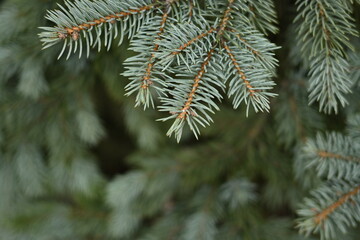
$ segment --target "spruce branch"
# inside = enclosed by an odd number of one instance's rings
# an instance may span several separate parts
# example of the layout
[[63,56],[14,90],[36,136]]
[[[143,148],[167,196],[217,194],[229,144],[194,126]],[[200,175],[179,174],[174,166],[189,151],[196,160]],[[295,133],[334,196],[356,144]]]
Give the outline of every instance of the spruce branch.
[[[150,79],[151,72],[153,67],[155,63],[155,55],[156,54],[152,53],[150,58],[148,62],[148,68],[146,69],[146,73],[143,79],[143,84],[142,82],[141,88],[148,88],[152,83]],[[162,18],[161,23],[160,21],[160,26],[158,34],[159,37],[156,39],[160,39],[162,34],[163,34],[166,22],[168,18],[168,12],[164,12]],[[158,51],[159,47],[159,44],[156,43],[153,50],[154,52]]]
[[261,32],[267,35],[269,33],[276,34],[279,30],[277,26],[276,26],[278,22],[277,20],[275,8],[274,3],[272,0],[251,0],[253,1],[249,1],[249,18],[253,25]]
[[255,92],[256,92],[251,85],[247,78],[245,74],[242,70],[232,51],[229,47],[225,41],[223,44],[223,46],[226,51],[226,52],[230,58],[231,61],[237,72],[240,76],[240,79],[242,79],[248,93],[251,97],[253,97]]
[[301,208],[298,212],[300,216],[297,227],[299,228],[301,233],[308,235],[312,233],[321,233],[321,239],[335,239],[340,232],[345,233],[347,232],[347,228],[355,226],[360,220],[360,212],[359,208],[360,196],[360,189],[359,178],[357,181],[353,182],[338,181],[329,183],[312,192],[312,198],[307,198]]
[[253,52],[248,50],[246,47],[239,48],[237,43],[229,45],[231,42],[224,41],[223,44],[227,57],[226,59],[234,71],[229,70],[226,76],[228,76],[229,86],[228,96],[233,98],[233,105],[236,109],[244,101],[247,106],[247,115],[249,110],[250,105],[252,105],[255,111],[269,111],[270,107],[268,98],[277,95],[266,91],[273,88],[274,84],[270,79],[273,75],[270,71],[263,67],[260,61],[254,61]]
[[79,57],[81,57],[83,50],[83,46],[85,43],[88,57],[90,51],[90,47],[94,47],[97,45],[100,52],[102,42],[101,38],[104,34],[104,45],[109,49],[113,40],[120,35],[120,39],[119,44],[121,44],[125,34],[132,36],[141,24],[137,23],[138,21],[143,22],[147,21],[152,10],[159,6],[159,2],[153,2],[149,0],[132,0],[127,3],[122,1],[104,0],[94,2],[87,0],[77,0],[73,3],[67,0],[65,3],[66,8],[58,4],[61,10],[50,10],[45,18],[52,22],[57,26],[51,27],[40,27],[45,31],[39,34],[44,49],[52,46],[62,41],[64,42],[62,50],[59,55],[59,59],[63,55],[66,49],[68,49],[67,59],[73,53],[79,52]]
[[175,61],[175,65],[180,65],[184,64],[188,66],[192,63],[194,63],[198,60],[201,55],[209,51],[211,45],[215,43],[215,34],[217,33],[216,26],[210,26],[206,20],[200,17],[198,19],[194,19],[192,23],[172,24],[171,27],[171,32],[176,33],[171,35],[165,35],[158,43],[160,46],[159,50],[155,54],[157,59],[159,59],[159,63],[166,69],[170,66],[172,66]]
[[[228,40],[233,42],[237,46],[240,48],[247,48],[262,65],[269,70],[275,75],[274,70],[278,64],[278,60],[274,56],[273,50],[274,51],[280,48],[274,44],[270,43],[267,39],[262,36],[262,34],[250,28],[244,29],[241,34],[238,29],[230,28],[231,33],[230,36],[227,36]],[[237,40],[231,40],[236,38],[232,36],[236,36]]]
[[[109,49],[112,39],[118,35],[120,26],[120,44],[125,33],[131,38],[131,49],[139,54],[125,60],[126,70],[123,75],[129,77],[130,82],[126,87],[126,95],[136,94],[136,106],[155,107],[156,98],[160,100],[159,110],[169,112],[170,116],[161,120],[176,119],[168,132],[179,140],[186,122],[197,138],[200,133],[199,126],[207,126],[212,120],[209,114],[219,109],[214,100],[221,100],[226,83],[229,83],[228,96],[234,98],[233,103],[235,109],[244,101],[247,106],[247,114],[251,104],[255,111],[269,111],[269,98],[277,95],[269,92],[275,84],[271,79],[275,74],[277,63],[272,52],[278,47],[271,43],[257,30],[255,25],[249,18],[251,11],[248,1],[236,0],[218,1],[208,0],[206,10],[200,9],[197,1],[164,1],[132,0],[128,3],[118,0],[102,0],[98,2],[92,2],[88,0],[76,0],[75,5],[66,2],[67,9],[61,7],[61,11],[53,11],[47,16],[58,25],[52,28],[45,28],[46,32],[39,35],[47,48],[60,40],[65,40],[61,56],[68,47],[68,57],[79,48],[81,56],[83,38],[89,54],[89,48],[97,44],[100,51],[101,36],[105,36],[104,43]],[[258,13],[265,16],[268,12],[257,9]],[[265,17],[263,21],[273,22],[271,17]],[[95,41],[92,33],[95,29]],[[222,60],[227,65],[221,66]]]
[[349,66],[346,54],[346,49],[353,49],[348,36],[355,36],[359,33],[355,30],[354,20],[351,15],[351,6],[348,1],[344,0],[337,1],[331,0],[307,0],[303,1],[297,0],[298,10],[298,15],[295,20],[299,24],[298,29],[299,42],[302,46],[303,55],[303,59],[310,62],[310,74],[309,99],[309,103],[319,102],[321,111],[328,113],[334,112],[337,113],[339,104],[344,107],[347,103],[345,95],[351,92],[351,87],[352,83],[349,77]]
[[329,206],[316,215],[314,220],[316,225],[322,224],[322,222],[326,220],[329,216],[331,214],[337,209],[343,205],[348,201],[350,201],[352,197],[356,196],[360,191],[360,185],[355,188],[341,196],[341,197]]
[[231,11],[233,11],[233,8],[234,0],[228,0],[228,4],[225,11],[224,10],[223,16],[219,25],[219,30],[217,34],[217,39],[221,39],[219,38],[223,35],[226,28],[229,22],[231,15]]
[[214,99],[220,100],[222,96],[218,89],[223,90],[224,86],[222,82],[217,80],[221,77],[221,68],[220,64],[214,61],[215,50],[213,47],[205,56],[203,61],[191,68],[189,73],[186,74],[187,66],[181,66],[176,70],[177,75],[176,78],[169,80],[169,86],[175,88],[168,91],[167,95],[172,97],[166,97],[160,98],[163,104],[159,107],[160,111],[170,112],[171,116],[161,119],[163,121],[176,118],[166,135],[170,136],[174,133],[177,140],[179,141],[182,135],[183,128],[186,122],[197,138],[200,133],[198,126],[198,124],[204,127],[210,123],[212,119],[207,112],[214,113],[212,109],[220,110],[214,101]]
[[[115,20],[123,18],[127,16],[138,14],[144,11],[150,10],[151,9],[155,7],[155,4],[150,4],[152,5],[148,5],[134,9],[129,9],[128,11],[120,12],[102,17],[97,19],[95,19],[88,23],[83,23],[77,26],[67,27],[63,29],[67,32],[65,33],[59,32],[59,38],[64,38],[70,36],[75,40],[77,40],[79,36],[75,36],[75,34],[78,35],[80,31],[89,29],[94,26],[97,26],[103,23],[110,21],[112,24],[114,20]],[[66,3],[71,4],[70,2],[66,2]],[[65,34],[66,35],[61,35],[61,34]]]
[[360,114],[351,114],[348,119],[347,122],[347,131],[348,135],[356,141],[358,142],[360,139]]
[[[197,125],[206,126],[212,119],[204,110],[213,113],[211,108],[218,109],[217,105],[213,102],[213,98],[221,99],[216,89],[213,90],[214,96],[209,91],[199,94],[199,83],[204,82],[210,88],[209,82],[223,89],[222,84],[217,84],[209,79],[204,80],[202,76],[207,76],[205,73],[210,70],[206,66],[211,63],[210,58],[215,58],[214,64],[215,68],[209,73],[223,79],[225,84],[229,78],[229,97],[234,96],[233,104],[236,109],[243,101],[247,106],[247,114],[251,104],[255,111],[269,111],[269,102],[268,98],[276,95],[266,91],[272,89],[274,84],[270,79],[273,75],[274,70],[270,71],[267,68],[272,69],[277,64],[269,50],[273,50],[277,48],[265,40],[264,37],[251,27],[250,22],[234,11],[244,6],[241,1],[228,0],[226,4],[222,2],[218,4],[224,8],[217,19],[213,23],[211,28],[205,24],[197,23],[203,27],[198,27],[191,24],[185,27],[176,26],[177,39],[175,47],[170,47],[173,41],[166,39],[162,44],[167,49],[171,49],[165,57],[171,63],[175,56],[183,61],[178,60],[178,64],[184,63],[190,70],[189,61],[197,62],[198,56],[207,56],[204,61],[200,64],[198,72],[194,74],[192,87],[188,86],[187,91],[180,95],[178,94],[180,87],[173,85],[168,85],[174,87],[177,92],[170,90],[168,96],[162,99],[163,105],[168,105],[165,107],[160,107],[162,111],[170,111],[171,117],[160,119],[164,121],[175,118],[175,121],[168,132],[168,136],[174,133],[179,142],[186,119],[186,121],[196,136],[200,133]],[[264,41],[254,46],[248,44],[243,38],[241,43],[236,42],[236,34],[240,35],[239,30],[228,27],[236,23],[249,31],[242,31],[243,36],[252,35],[259,42]],[[195,98],[206,99],[208,106],[205,106],[206,100],[201,106],[199,101],[194,102]],[[225,66],[234,66],[224,68],[216,63],[225,61]],[[189,38],[187,32],[193,32],[193,37]],[[217,53],[216,57],[212,56],[213,50]],[[268,58],[260,58],[261,53]],[[220,69],[221,73],[216,73],[216,69]],[[170,67],[173,73],[177,70]],[[187,30],[181,34],[181,30],[189,29]],[[233,74],[234,67],[237,74]],[[185,94],[186,100],[182,100]],[[199,109],[203,116],[199,115]],[[228,44],[234,45],[229,48]],[[218,9],[213,9],[213,11],[218,11]],[[265,45],[269,49],[264,49]],[[169,62],[164,65],[169,66]],[[264,64],[269,68],[263,67]],[[179,82],[178,79],[173,82]],[[233,16],[233,11],[236,16]],[[240,66],[240,61],[243,66]]]
[[208,53],[203,63],[202,64],[200,69],[194,80],[193,86],[192,87],[185,104],[181,109],[181,113],[179,114],[178,114],[177,118],[182,119],[186,118],[189,114],[188,110],[189,110],[193,101],[193,98],[196,93],[197,92],[199,87],[199,83],[206,70],[207,65],[209,65],[212,55],[213,57],[214,49],[211,49]]
[[306,168],[311,168],[316,167],[319,176],[326,176],[329,180],[335,177],[340,178],[353,179],[360,176],[360,153],[358,144],[350,137],[346,137],[340,134],[332,133],[325,136],[318,134],[315,140],[309,140],[304,147],[302,154],[306,162]]
[[306,198],[298,213],[300,217],[298,220],[298,226],[301,232],[307,234],[320,232],[322,239],[335,239],[339,232],[346,233],[348,228],[356,225],[360,220],[360,162],[359,153],[360,145],[351,137],[342,135],[338,133],[331,133],[324,137],[318,134],[316,139],[308,141],[299,154],[300,159],[304,160],[305,168],[314,168],[319,176],[324,176],[326,181],[323,185],[311,193],[311,198]]
[[[136,106],[143,105],[144,109],[151,106],[154,107],[154,102],[150,88],[153,84],[159,82],[164,88],[165,84],[161,78],[163,74],[158,74],[158,76],[154,76],[155,65],[158,59],[156,58],[155,54],[159,49],[159,44],[155,42],[159,40],[164,32],[169,13],[171,11],[171,7],[169,5],[157,22],[155,18],[153,21],[157,24],[157,30],[154,25],[154,29],[149,29],[149,26],[145,26],[143,32],[140,32],[139,37],[149,35],[144,32],[152,33],[149,40],[151,48],[150,49],[144,45],[144,49],[138,47],[142,44],[138,44],[132,49],[140,53],[139,55],[129,59],[126,64],[129,65],[133,65],[136,67],[129,67],[127,72],[124,73],[124,75],[130,77],[131,82],[126,86],[127,95],[130,95],[137,91],[136,102]],[[150,55],[145,62],[145,71],[139,70],[140,67],[138,63],[139,59],[146,57],[145,55]],[[139,71],[143,75],[138,76]],[[163,90],[158,90],[161,92]],[[143,61],[140,62],[143,64]]]
[[360,163],[360,158],[359,158],[352,156],[346,156],[330,152],[320,150],[319,152],[318,150],[318,156],[322,158],[329,159],[335,159],[344,160],[346,161]]
[[188,15],[190,19],[193,17],[194,13],[193,10],[194,12],[195,2],[196,1],[190,0],[189,3],[189,11]]
[[174,55],[180,54],[182,50],[184,50],[195,42],[199,40],[216,31],[214,28],[211,28],[205,32],[200,34],[196,36],[190,40],[183,44],[174,51],[169,54]]

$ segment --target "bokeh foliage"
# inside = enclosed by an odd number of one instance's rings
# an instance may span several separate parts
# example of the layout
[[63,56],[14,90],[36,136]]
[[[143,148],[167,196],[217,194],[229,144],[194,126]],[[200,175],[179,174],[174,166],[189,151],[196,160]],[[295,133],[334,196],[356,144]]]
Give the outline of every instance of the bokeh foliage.
[[[279,65],[277,72],[275,92],[280,95],[270,101],[271,113],[250,112],[246,118],[246,105],[234,111],[231,100],[223,99],[221,110],[212,116],[215,123],[201,131],[200,140],[196,140],[189,129],[185,129],[180,144],[164,135],[171,124],[153,121],[168,116],[151,108],[143,112],[142,107],[134,107],[135,96],[124,96],[128,78],[118,74],[126,72],[125,60],[139,53],[127,49],[131,46],[127,38],[119,48],[116,43],[108,44],[109,50],[90,51],[88,56],[69,56],[68,60],[57,58],[63,46],[54,46],[43,51],[38,35],[41,31],[38,26],[52,26],[44,17],[47,9],[56,9],[59,1],[41,0],[5,0],[1,2],[0,19],[0,133],[0,240],[37,239],[132,239],[195,239],[298,240],[305,239],[298,231],[308,234],[315,232],[312,239],[357,239],[360,230],[353,226],[359,219],[359,114],[359,39],[350,38],[354,51],[347,49],[352,94],[346,95],[349,105],[339,108],[337,116],[319,113],[317,105],[308,106],[309,67],[314,59],[307,59],[300,47],[294,45],[299,39],[297,35],[299,22],[292,23],[297,14],[295,1],[277,0],[255,1],[257,11],[270,11],[269,4],[274,3],[278,18],[276,28],[274,19],[251,18],[251,22],[273,42],[282,47],[275,52]],[[343,0],[353,8],[355,18],[359,16],[359,6]],[[328,208],[337,203],[344,203],[335,208]],[[161,44],[167,46],[166,39]]]

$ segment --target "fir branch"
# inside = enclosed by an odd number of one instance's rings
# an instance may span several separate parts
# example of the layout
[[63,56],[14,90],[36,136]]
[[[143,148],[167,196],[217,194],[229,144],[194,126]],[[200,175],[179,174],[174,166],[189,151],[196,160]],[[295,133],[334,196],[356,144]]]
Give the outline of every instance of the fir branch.
[[314,219],[315,224],[322,224],[328,217],[331,214],[338,208],[345,204],[346,202],[351,201],[351,198],[360,193],[360,185],[340,197],[339,199],[316,215]]

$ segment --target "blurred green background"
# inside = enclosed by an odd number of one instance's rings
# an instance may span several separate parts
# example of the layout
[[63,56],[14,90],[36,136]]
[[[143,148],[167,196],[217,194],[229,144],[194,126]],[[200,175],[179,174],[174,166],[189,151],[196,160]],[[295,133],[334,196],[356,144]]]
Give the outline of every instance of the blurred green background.
[[[250,112],[249,117],[245,118],[245,106],[235,111],[225,99],[220,111],[216,113],[212,126],[203,130],[199,140],[195,139],[190,131],[186,132],[179,145],[174,139],[165,136],[170,124],[154,121],[163,116],[155,110],[144,111],[140,108],[134,108],[134,98],[124,96],[124,87],[129,81],[120,75],[124,70],[122,62],[134,53],[127,50],[128,41],[119,47],[115,45],[108,52],[104,49],[98,53],[94,49],[88,59],[73,56],[68,60],[56,60],[62,44],[43,51],[37,34],[41,31],[38,27],[49,24],[44,17],[46,10],[56,8],[61,1],[39,0],[2,0],[0,4],[0,229],[0,240],[31,239],[42,240],[76,239],[83,240],[118,239],[187,239],[296,240],[305,239],[295,230],[296,208],[317,180],[310,175],[305,179],[296,176],[294,169],[294,156],[307,137],[312,137],[317,130],[343,130],[346,112],[358,110],[358,97],[356,92],[349,98],[354,99],[348,108],[337,115],[326,116],[318,113],[317,106],[309,107],[307,103],[306,72],[299,61],[299,49],[294,47],[294,28],[292,22],[295,15],[295,1],[276,0],[280,33],[268,37],[282,48],[275,53],[280,62],[275,91],[280,96],[272,100],[270,114]],[[357,239],[355,235],[348,234],[347,239]],[[359,16],[359,8],[354,12]]]

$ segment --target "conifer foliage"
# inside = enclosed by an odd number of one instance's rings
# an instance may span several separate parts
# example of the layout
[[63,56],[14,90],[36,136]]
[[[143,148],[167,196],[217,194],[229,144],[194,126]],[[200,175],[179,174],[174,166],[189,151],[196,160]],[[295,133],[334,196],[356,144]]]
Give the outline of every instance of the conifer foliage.
[[[126,60],[127,69],[124,73],[131,81],[126,87],[127,95],[136,94],[136,106],[153,107],[160,101],[159,110],[171,115],[160,120],[174,120],[167,135],[175,134],[176,140],[180,140],[186,123],[197,137],[200,133],[199,126],[205,127],[213,121],[211,115],[215,110],[219,110],[218,103],[223,97],[223,92],[226,91],[228,96],[233,99],[233,106],[237,109],[244,102],[248,113],[250,106],[256,111],[270,111],[269,98],[276,95],[270,91],[275,84],[272,80],[277,62],[273,52],[277,47],[268,41],[257,28],[265,32],[276,31],[275,22],[275,14],[271,1],[244,1],[233,0],[225,1],[205,1],[205,9],[199,7],[199,2],[191,0],[183,1],[179,0],[165,1],[136,0],[126,1],[111,0],[99,1],[78,0],[74,2],[65,1],[65,7],[60,6],[60,10],[50,11],[46,18],[54,23],[56,27],[44,27],[40,37],[44,44],[45,49],[59,42],[63,44],[59,57],[66,53],[68,59],[72,53],[78,52],[80,57],[85,50],[89,56],[89,48],[97,46],[99,51],[102,45],[109,48],[113,40],[120,35],[119,45],[126,34],[131,40],[131,49],[138,54]],[[264,11],[263,2],[269,7]]]
[[349,64],[347,60],[347,53],[348,49],[353,49],[349,36],[358,36],[352,15],[352,1],[346,0],[332,1],[334,0],[319,0],[315,1],[309,0],[297,0],[298,11],[298,15],[295,20],[298,24],[298,33],[299,45],[303,52],[303,57],[310,67],[310,72],[309,99],[310,103],[319,102],[320,111],[329,113],[333,111],[338,112],[338,105],[345,106],[347,102],[345,95],[351,92],[352,82],[349,75]]
[[[357,0],[111,0],[1,0],[0,5],[0,159],[0,240],[99,240],[306,240],[358,240],[360,232],[360,43],[358,32],[360,6]],[[166,137],[166,131],[179,141]]]
[[[359,142],[350,136],[346,136],[336,133],[332,133],[325,136],[318,134],[315,140],[309,140],[300,154],[300,158],[304,160],[305,169],[309,169],[314,168],[319,177],[324,177],[325,182],[314,191],[312,193],[312,198],[306,198],[303,205],[299,212],[300,217],[298,226],[301,232],[308,234],[315,232],[321,232],[322,239],[335,239],[339,236],[339,232],[346,233],[349,227],[354,226],[360,221],[360,210],[359,206],[360,198],[360,186],[359,175],[360,173]],[[354,116],[351,121],[359,132],[359,116]]]

